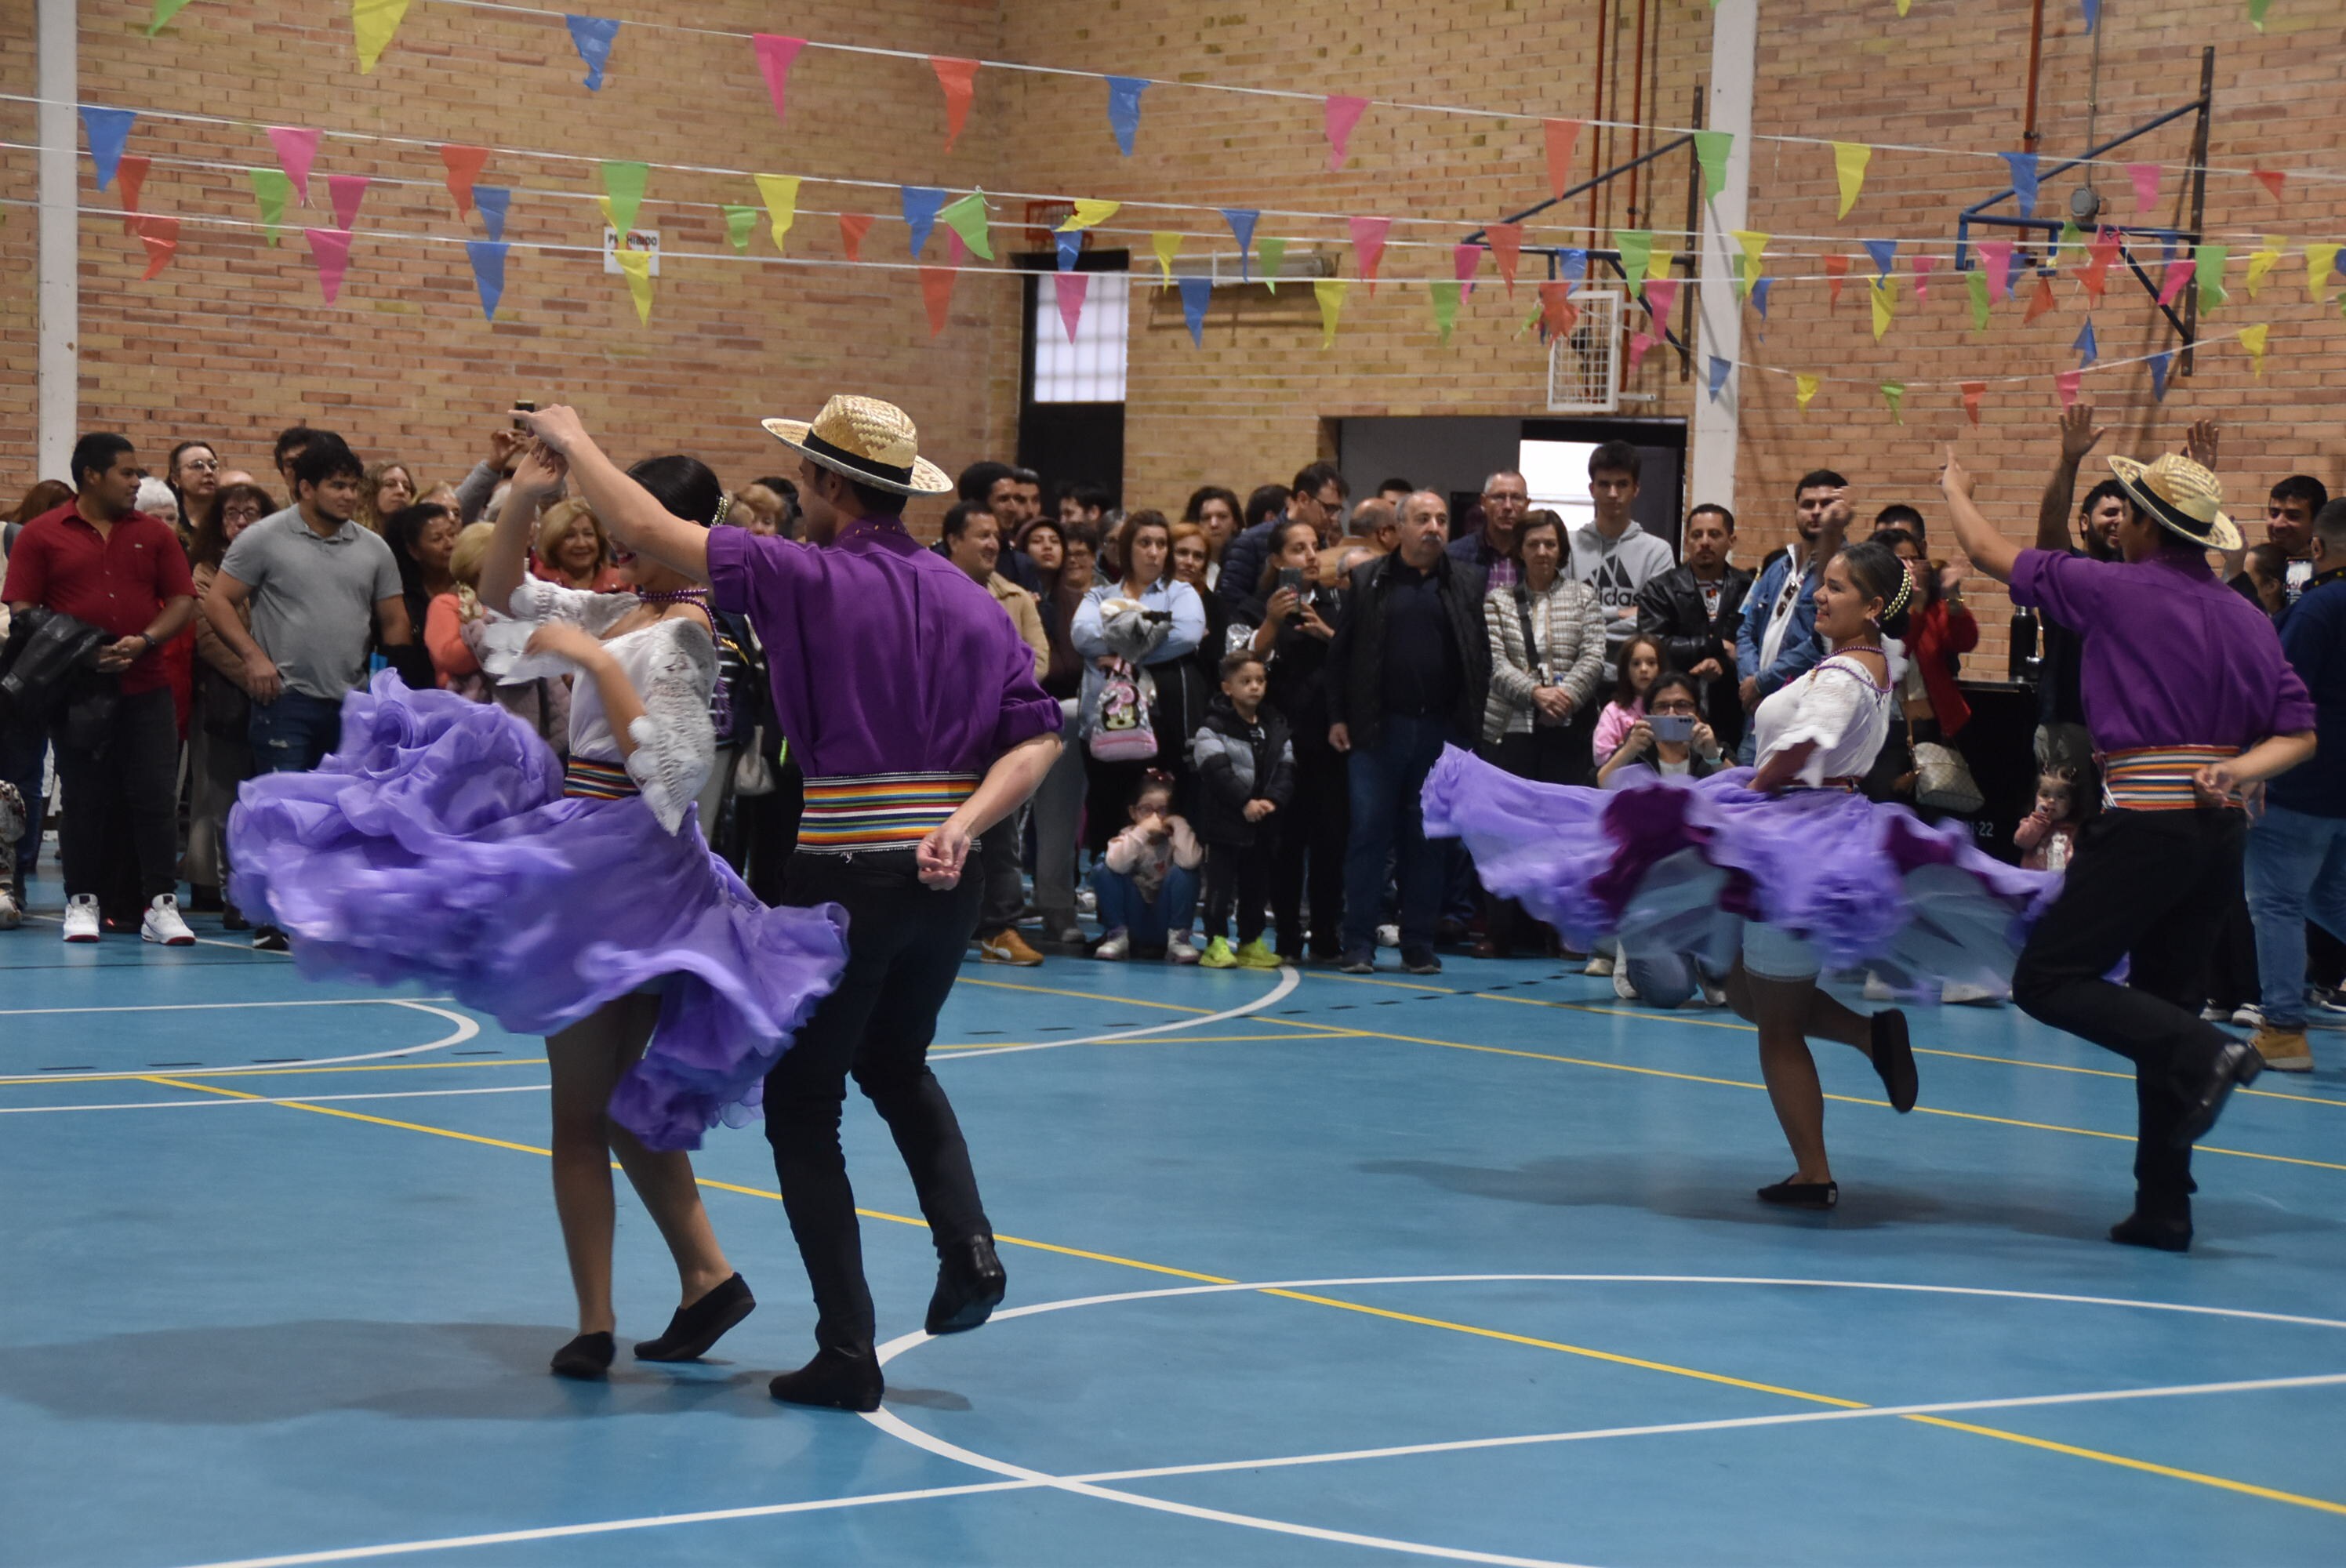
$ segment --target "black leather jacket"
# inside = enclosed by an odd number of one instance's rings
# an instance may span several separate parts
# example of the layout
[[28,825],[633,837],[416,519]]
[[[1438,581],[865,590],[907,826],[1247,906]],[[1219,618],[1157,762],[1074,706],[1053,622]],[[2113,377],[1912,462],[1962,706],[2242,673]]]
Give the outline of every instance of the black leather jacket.
[[1648,581],[1637,595],[1639,632],[1663,640],[1670,669],[1687,671],[1708,657],[1732,667],[1744,601],[1755,579],[1752,573],[1732,565],[1727,567],[1717,616],[1708,615],[1698,583],[1691,567],[1682,565]]
[[[1323,688],[1330,725],[1346,724],[1353,748],[1372,747],[1382,736],[1387,583],[1392,556],[1382,556],[1355,569],[1329,655]],[[1432,569],[1460,654],[1461,694],[1452,719],[1455,743],[1471,747],[1480,736],[1490,678],[1491,654],[1484,611],[1485,579],[1480,569],[1443,553]]]

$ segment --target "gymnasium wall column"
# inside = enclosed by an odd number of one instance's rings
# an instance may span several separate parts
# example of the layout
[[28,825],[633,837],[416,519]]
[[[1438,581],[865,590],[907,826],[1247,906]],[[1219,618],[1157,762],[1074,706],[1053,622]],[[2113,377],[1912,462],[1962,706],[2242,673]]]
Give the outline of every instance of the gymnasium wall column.
[[76,0],[37,0],[38,236],[36,306],[38,321],[37,476],[69,480],[68,464],[79,419],[77,350],[79,306],[77,151],[78,66]]
[[1734,507],[1739,436],[1739,371],[1731,371],[1716,400],[1708,395],[1708,362],[1711,355],[1739,362],[1742,345],[1742,308],[1734,283],[1739,249],[1731,231],[1746,227],[1759,0],[1719,0],[1711,16],[1713,38],[1705,126],[1734,135],[1724,181],[1715,199],[1706,201],[1698,251],[1698,329],[1688,498],[1691,504],[1712,503]]

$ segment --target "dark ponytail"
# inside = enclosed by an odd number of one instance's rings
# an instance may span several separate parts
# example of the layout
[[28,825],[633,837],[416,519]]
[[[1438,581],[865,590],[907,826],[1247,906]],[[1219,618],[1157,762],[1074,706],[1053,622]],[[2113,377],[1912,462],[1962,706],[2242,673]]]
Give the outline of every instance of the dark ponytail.
[[1868,598],[1879,598],[1885,606],[1876,622],[1883,636],[1904,637],[1912,611],[1919,599],[1906,562],[1889,546],[1873,540],[1846,545],[1840,555],[1854,586]]
[[729,499],[715,473],[700,461],[686,455],[673,454],[643,459],[627,469],[627,475],[642,486],[672,515],[705,527],[713,525],[719,514],[720,504]]

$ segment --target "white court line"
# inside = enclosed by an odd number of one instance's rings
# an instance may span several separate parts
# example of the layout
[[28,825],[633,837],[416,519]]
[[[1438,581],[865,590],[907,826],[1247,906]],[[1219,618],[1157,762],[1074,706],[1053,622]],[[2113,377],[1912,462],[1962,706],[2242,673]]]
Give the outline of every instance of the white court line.
[[1069,1040],[1040,1042],[972,1049],[946,1049],[933,1053],[931,1064],[1121,1041],[1219,1023],[1250,1015],[1291,994],[1300,983],[1301,973],[1292,966],[1281,966],[1280,983],[1268,993],[1245,1004],[1224,1011],[1155,1025]]
[[[60,1008],[0,1009],[0,1016],[22,1016],[88,1013],[116,1013],[280,1008],[308,1008],[379,1003],[397,999],[375,997],[332,999],[259,1001]],[[430,996],[407,1000],[433,1003],[454,1001],[448,996]]]
[[[326,1058],[305,1058],[263,1064],[179,1069],[147,1069],[150,1072],[168,1071],[177,1077],[205,1077],[253,1072],[257,1066],[284,1070],[342,1064],[413,1055],[454,1046],[479,1035],[480,1023],[464,1014],[410,998],[339,998],[318,1005],[383,1005],[407,1008],[444,1019],[457,1026],[448,1035],[414,1046]],[[138,1070],[108,1070],[93,1072],[0,1075],[0,1085],[18,1084],[119,1081],[144,1075]]]
[[[550,1083],[484,1087],[275,1097],[177,1099],[97,1105],[0,1106],[0,1114],[36,1114],[202,1107],[230,1108],[240,1105],[302,1105],[541,1092],[550,1089]],[[179,1076],[159,1069],[156,1076]]]

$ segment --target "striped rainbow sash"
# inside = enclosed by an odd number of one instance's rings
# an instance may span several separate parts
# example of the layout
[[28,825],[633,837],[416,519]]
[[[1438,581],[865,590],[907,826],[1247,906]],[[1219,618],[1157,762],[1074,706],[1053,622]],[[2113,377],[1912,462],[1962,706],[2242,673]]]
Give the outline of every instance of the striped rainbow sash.
[[976,789],[978,776],[965,773],[899,773],[807,779],[805,782],[805,804],[797,848],[803,852],[837,854],[911,848],[948,818]]
[[623,765],[573,757],[566,762],[563,792],[566,797],[608,800],[625,799],[638,795],[640,790]]
[[2103,775],[2105,804],[2111,809],[2140,810],[2193,809],[2201,804],[2191,781],[2198,769],[2239,756],[2239,748],[2218,746],[2178,746],[2138,748],[2108,753],[2100,758]]

